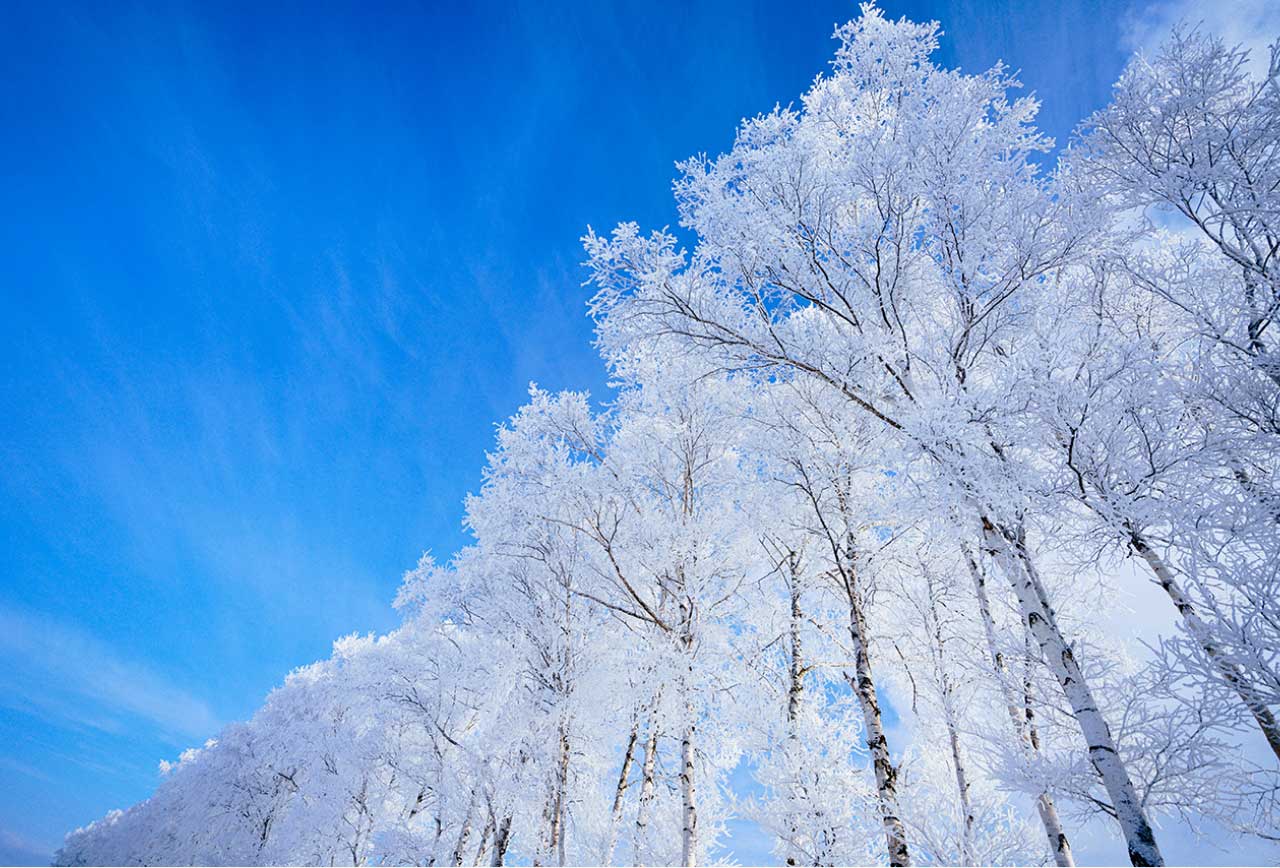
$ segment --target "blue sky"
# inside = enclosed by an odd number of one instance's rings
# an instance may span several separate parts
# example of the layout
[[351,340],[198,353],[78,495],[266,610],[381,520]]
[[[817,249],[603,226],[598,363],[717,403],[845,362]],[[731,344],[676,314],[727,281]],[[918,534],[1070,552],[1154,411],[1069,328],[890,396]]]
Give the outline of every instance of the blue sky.
[[[857,13],[853,2],[738,3],[421,5],[363,4],[10,4],[0,31],[0,158],[7,194],[0,324],[0,862],[46,859],[66,830],[144,797],[157,782],[157,763],[251,712],[290,668],[326,655],[336,635],[394,626],[390,602],[401,574],[427,547],[444,556],[462,544],[461,497],[476,486],[493,425],[520,405],[528,383],[606,391],[584,311],[579,235],[629,218],[651,227],[676,222],[670,191],[674,160],[728,148],[737,119],[795,99],[830,58],[832,25]],[[1059,139],[1105,98],[1147,9],[1102,2],[953,2],[885,2],[888,13],[944,22],[942,61],[976,72],[1003,57],[1044,101],[1043,128]]]

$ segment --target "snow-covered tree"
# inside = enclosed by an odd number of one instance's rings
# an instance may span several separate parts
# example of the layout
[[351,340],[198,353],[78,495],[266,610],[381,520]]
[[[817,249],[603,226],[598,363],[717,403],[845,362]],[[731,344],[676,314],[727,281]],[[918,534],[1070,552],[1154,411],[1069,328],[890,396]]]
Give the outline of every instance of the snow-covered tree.
[[[1100,819],[1121,837],[1135,866],[1164,864],[1155,831],[1163,821],[1277,840],[1280,744],[1280,387],[1274,323],[1280,305],[1280,43],[1264,79],[1249,78],[1243,53],[1196,29],[1179,29],[1157,55],[1133,59],[1107,107],[1090,118],[1051,170],[1032,99],[1002,65],[974,75],[937,65],[938,25],[890,20],[871,4],[836,32],[836,59],[798,104],[744,121],[728,154],[681,163],[676,199],[691,244],[629,224],[585,238],[599,351],[614,384],[608,399],[539,390],[498,430],[479,491],[465,502],[470,544],[442,563],[428,556],[407,573],[397,601],[404,623],[389,635],[342,638],[330,658],[293,672],[253,717],[168,764],[152,798],[68,834],[59,864],[683,864],[718,860],[730,818],[754,820],[784,864],[1073,864],[1072,831]],[[1121,633],[1127,585],[1146,575],[1167,597],[1173,631],[1146,648]]]

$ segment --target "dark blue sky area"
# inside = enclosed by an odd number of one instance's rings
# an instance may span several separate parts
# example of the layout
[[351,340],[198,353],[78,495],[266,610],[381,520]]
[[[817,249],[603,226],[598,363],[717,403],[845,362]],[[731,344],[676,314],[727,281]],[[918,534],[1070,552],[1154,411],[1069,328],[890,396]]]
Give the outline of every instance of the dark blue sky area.
[[[0,860],[45,858],[66,829],[145,796],[157,781],[156,762],[213,735],[221,723],[248,715],[290,668],[326,655],[336,635],[393,627],[391,600],[400,575],[427,547],[444,557],[462,544],[461,497],[476,486],[494,422],[515,412],[531,379],[546,387],[607,391],[585,316],[579,235],[631,218],[650,228],[674,223],[673,161],[729,147],[738,119],[796,99],[832,56],[832,25],[857,14],[853,3],[721,3],[343,5],[307,4],[8,4],[0,31],[0,155],[8,217],[1,222],[0,343]],[[977,72],[1003,57],[1044,101],[1043,128],[1060,140],[1105,97],[1122,64],[1123,6],[1106,3],[885,3],[887,13],[944,22],[943,62]]]

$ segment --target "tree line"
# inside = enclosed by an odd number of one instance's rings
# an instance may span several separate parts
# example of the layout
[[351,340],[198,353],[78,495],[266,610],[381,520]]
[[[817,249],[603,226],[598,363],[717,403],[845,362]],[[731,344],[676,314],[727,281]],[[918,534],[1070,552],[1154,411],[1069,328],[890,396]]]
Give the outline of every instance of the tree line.
[[[616,387],[603,407],[583,393],[539,391],[498,432],[480,491],[464,507],[473,543],[442,564],[425,555],[397,596],[404,624],[389,635],[341,639],[330,659],[294,672],[254,717],[179,758],[150,799],[68,835],[59,864],[694,864],[718,859],[732,818],[754,820],[785,864],[1073,864],[1072,834],[1099,821],[1124,842],[1133,865],[1161,865],[1160,827],[1204,824],[1276,842],[1280,741],[1280,352],[1280,44],[1260,77],[1244,51],[1196,28],[1178,28],[1156,54],[1132,59],[1106,107],[1084,121],[1059,155],[1034,125],[1038,106],[1003,65],[972,75],[935,65],[938,25],[889,20],[870,5],[838,31],[835,60],[798,103],[742,122],[729,153],[682,162],[675,188],[683,235],[625,225],[584,238],[598,348]],[[1130,588],[1149,581],[1159,588],[1174,628],[1136,654],[1125,607]]]

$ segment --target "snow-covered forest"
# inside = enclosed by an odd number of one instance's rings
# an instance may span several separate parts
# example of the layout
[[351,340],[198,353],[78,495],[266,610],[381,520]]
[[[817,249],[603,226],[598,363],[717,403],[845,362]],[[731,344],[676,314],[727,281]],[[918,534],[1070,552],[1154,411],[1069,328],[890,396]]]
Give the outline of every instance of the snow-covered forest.
[[[464,504],[472,544],[445,561],[423,556],[395,599],[404,623],[389,635],[341,638],[329,659],[293,672],[255,715],[174,761],[152,798],[68,835],[60,864],[683,864],[717,861],[730,821],[749,819],[772,838],[775,859],[786,864],[1074,864],[1072,838],[1087,826],[1122,840],[1134,865],[1162,865],[1161,835],[1187,827],[1259,841],[1280,841],[1280,248],[1280,45],[1255,58],[1193,26],[1177,30],[1158,52],[1133,58],[1106,106],[1060,151],[1035,129],[1037,105],[1002,66],[972,75],[934,65],[938,25],[891,21],[871,5],[838,31],[833,64],[795,104],[742,122],[730,153],[682,162],[675,185],[681,234],[624,225],[583,239],[599,352],[617,388],[605,397],[530,389],[528,403],[499,428],[480,490]],[[1144,646],[1125,634],[1135,587],[1152,585],[1173,629]]]

